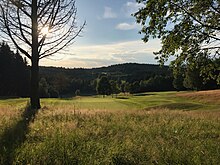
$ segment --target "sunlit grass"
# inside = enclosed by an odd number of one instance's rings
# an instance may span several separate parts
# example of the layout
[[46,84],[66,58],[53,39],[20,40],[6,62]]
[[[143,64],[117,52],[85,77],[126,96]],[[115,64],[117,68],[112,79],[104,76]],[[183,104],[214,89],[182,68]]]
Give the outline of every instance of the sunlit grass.
[[110,113],[105,112],[92,114],[81,114],[59,110],[56,111],[48,109],[40,112],[34,122],[30,126],[30,131],[25,142],[17,151],[15,162],[22,164],[36,164],[36,162],[40,164],[63,164],[64,162],[68,164],[94,164],[203,164],[217,164],[219,161],[220,141],[220,123],[219,116],[210,116],[203,113],[196,113],[164,110],[140,111],[133,113],[118,112]]
[[[164,92],[160,93],[148,93],[131,96],[121,95],[117,98],[96,96],[92,97],[81,97],[66,99],[42,99],[42,107],[37,114],[34,120],[30,122],[27,126],[24,139],[17,142],[16,135],[10,134],[17,131],[22,132],[21,127],[17,124],[25,122],[22,115],[28,99],[0,100],[0,136],[1,144],[5,145],[5,149],[0,149],[0,164],[8,163],[13,164],[82,164],[142,164],[219,164],[220,160],[220,105],[215,100],[216,92],[214,98],[209,94],[209,102],[204,102],[198,97],[196,98],[197,93],[191,93],[195,97],[189,99],[174,92]],[[10,145],[1,141],[7,141],[8,137],[16,140],[8,142],[16,145]],[[16,126],[19,130],[13,130]]]

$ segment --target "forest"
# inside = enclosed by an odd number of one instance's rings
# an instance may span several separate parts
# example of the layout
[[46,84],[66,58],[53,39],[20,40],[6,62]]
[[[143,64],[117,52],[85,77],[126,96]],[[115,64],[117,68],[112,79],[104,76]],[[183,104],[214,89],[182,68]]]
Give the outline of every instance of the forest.
[[[158,91],[202,90],[213,89],[219,89],[219,86],[215,80],[208,80],[204,81],[204,78],[200,76],[198,67],[192,68],[191,66],[189,70],[186,65],[178,70],[171,68],[173,67],[148,64],[126,63],[124,64],[119,64],[106,67],[94,68],[87,69],[83,68],[77,68],[49,67],[41,66],[40,68],[39,89],[40,97],[45,98],[49,97],[53,98],[62,97],[70,97],[78,95],[93,95],[97,94],[104,95],[108,95],[122,93],[134,93]],[[2,42],[0,45],[0,97],[28,97],[30,89],[29,85],[30,79],[30,67],[26,59],[21,56],[18,52],[13,52],[7,43]],[[216,72],[216,76],[220,73]]]

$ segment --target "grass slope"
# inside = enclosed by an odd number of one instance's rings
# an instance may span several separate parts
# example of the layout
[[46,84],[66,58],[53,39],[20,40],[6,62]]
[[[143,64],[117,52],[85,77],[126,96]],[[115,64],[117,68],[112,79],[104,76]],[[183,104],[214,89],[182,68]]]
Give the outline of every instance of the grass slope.
[[177,93],[173,92],[147,93],[130,96],[126,96],[122,95],[117,98],[108,97],[104,98],[96,96],[92,97],[79,97],[71,99],[42,99],[43,108],[37,114],[31,113],[25,107],[27,99],[18,99],[0,100],[0,164],[121,164],[190,164],[219,164],[220,160],[220,102],[216,97],[220,92],[217,90],[205,93],[195,92],[185,92]]

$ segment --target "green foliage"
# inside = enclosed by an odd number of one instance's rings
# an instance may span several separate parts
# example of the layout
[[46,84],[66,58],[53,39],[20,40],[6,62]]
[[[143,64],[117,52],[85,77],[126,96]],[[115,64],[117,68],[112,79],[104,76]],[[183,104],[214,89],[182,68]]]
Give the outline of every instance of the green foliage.
[[48,92],[49,91],[50,98],[58,98],[59,96],[59,91],[57,91],[54,87],[50,85],[49,88]]
[[131,86],[130,93],[132,94],[140,92],[140,89],[139,82],[136,81],[132,83]]
[[21,55],[18,52],[14,53],[7,44],[3,42],[4,43],[0,43],[0,92],[0,96],[28,96],[29,92],[29,84],[28,86],[29,80],[29,71],[27,65],[26,59],[23,59]]
[[161,76],[157,76],[156,74],[156,76],[149,78],[151,79],[145,80],[140,82],[140,88],[139,86],[140,91],[138,92],[155,91],[165,91],[169,89],[169,90],[173,90],[173,87],[171,83],[173,79],[171,78],[173,77],[165,76],[167,77]]
[[[159,0],[161,1],[153,0],[137,0],[137,2],[142,3],[144,7],[134,14],[138,23],[142,24],[142,28],[141,33],[145,35],[143,39],[146,43],[150,37],[156,38],[160,38],[162,42],[162,49],[158,52],[154,53],[158,56],[157,57],[162,65],[170,56],[174,56],[183,61],[191,61],[191,58],[198,59],[203,59],[205,57],[214,62],[204,63],[203,68],[199,73],[211,78],[218,82],[219,73],[219,65],[216,66],[214,61],[219,59],[219,52],[220,48],[219,43],[220,39],[218,35],[220,29],[219,24],[220,24],[219,20],[220,14],[219,10],[220,6],[220,2],[217,0],[196,0],[192,1],[184,0],[179,1],[177,0]],[[198,61],[194,61],[195,63]]]
[[129,93],[131,90],[131,84],[127,82],[126,82],[124,87],[124,91]]
[[186,68],[185,64],[181,63],[183,62],[181,61],[178,62],[176,59],[176,61],[171,63],[171,68],[173,71],[173,78],[174,76],[173,84],[174,88],[178,90],[179,91],[184,90],[185,88],[183,84],[183,83],[185,76],[185,72]]
[[117,81],[111,80],[110,82],[111,88],[111,92],[112,94],[116,94],[116,95],[120,93],[121,92],[118,84]]
[[39,91],[40,97],[45,98],[49,97],[50,93],[49,95],[49,86],[45,78],[41,78],[39,82]]
[[207,72],[207,68],[204,68],[209,65],[210,66],[209,70],[212,70],[211,73],[213,71],[212,66],[213,62],[213,60],[211,60],[206,57],[195,57],[191,56],[187,61],[183,61],[180,57],[176,59],[176,60],[172,62],[171,67],[173,71],[173,75],[174,79],[173,83],[175,88],[178,90],[190,89],[195,90],[214,89],[219,87],[216,82],[217,78],[213,78],[216,80],[213,80],[210,76],[218,75],[218,71],[214,71],[217,73],[208,75],[210,73],[206,72],[205,74],[205,69]]
[[203,81],[203,80],[200,76],[200,70],[195,67],[196,66],[192,66],[187,68],[185,77],[183,83],[184,87],[188,88],[186,89],[200,90],[202,89]]
[[[100,75],[107,74],[109,81],[116,81],[117,85],[124,94],[124,86],[126,82],[131,83],[131,84],[136,81],[140,82],[142,80],[146,80],[157,75],[167,76],[171,76],[171,72],[169,71],[167,66],[161,67],[158,65],[144,64],[128,63],[126,64],[122,64],[114,65],[106,67],[99,68],[87,69],[78,68],[70,69],[50,67],[40,67],[40,77],[45,78],[50,86],[62,96],[68,95],[66,96],[75,95],[75,90],[79,89],[82,95],[86,95],[97,94],[96,89],[98,81],[96,80],[100,78]],[[173,81],[171,80],[169,84]],[[171,90],[170,88],[166,90]]]
[[78,88],[75,92],[76,97],[77,96],[80,96],[80,90]]
[[103,96],[106,95],[110,95],[112,92],[111,85],[107,77],[108,76],[101,76],[99,80],[98,81],[96,89],[98,94],[103,95]]

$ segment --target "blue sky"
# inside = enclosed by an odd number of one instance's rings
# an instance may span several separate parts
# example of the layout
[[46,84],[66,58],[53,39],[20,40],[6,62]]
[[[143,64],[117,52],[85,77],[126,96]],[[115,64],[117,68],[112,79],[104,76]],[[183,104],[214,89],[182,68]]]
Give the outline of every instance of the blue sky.
[[130,15],[139,9],[138,8],[142,7],[134,1],[136,0],[76,0],[76,4],[78,11],[77,18],[78,16],[78,25],[82,24],[84,20],[87,23],[82,34],[81,33],[82,37],[78,37],[73,45],[64,51],[62,51],[62,54],[58,54],[48,59],[43,59],[40,64],[50,66],[60,66],[73,68],[76,67],[82,67],[87,68],[105,66],[114,64],[130,62],[147,63],[153,64],[157,63],[154,59],[153,52],[160,49],[160,44],[159,40],[152,40],[148,43],[143,43],[141,39],[143,36],[138,33],[140,26],[135,23],[135,18]]

